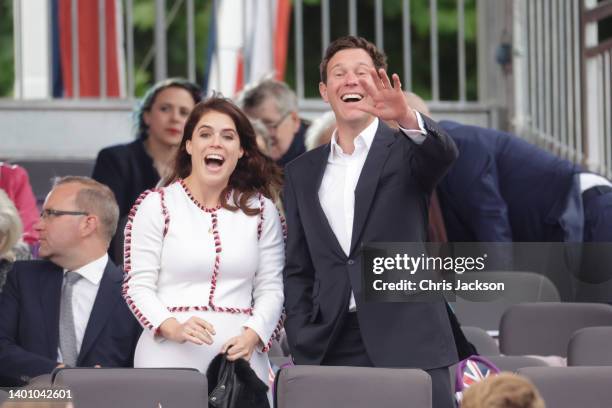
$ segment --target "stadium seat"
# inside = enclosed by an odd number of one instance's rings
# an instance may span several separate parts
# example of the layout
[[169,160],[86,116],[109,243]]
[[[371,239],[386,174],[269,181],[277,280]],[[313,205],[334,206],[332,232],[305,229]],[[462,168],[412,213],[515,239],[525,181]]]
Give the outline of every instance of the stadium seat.
[[546,276],[530,272],[512,271],[491,271],[489,272],[476,272],[463,274],[464,279],[472,279],[486,276],[488,281],[505,283],[505,290],[500,298],[488,301],[475,301],[468,296],[457,296],[455,301],[449,302],[461,325],[479,327],[488,331],[498,331],[502,314],[512,305],[527,302],[559,302],[560,296],[554,284]]
[[498,346],[494,338],[489,335],[486,331],[481,328],[477,327],[466,326],[462,326],[461,328],[468,341],[473,344],[476,348],[479,354],[485,356],[492,356],[500,354]]
[[500,327],[500,350],[503,355],[552,355],[566,357],[569,341],[574,332],[585,327],[612,325],[612,306],[604,304],[586,303],[528,303],[511,306],[503,315]]
[[368,408],[380,406],[387,408],[404,408],[408,406],[412,408],[428,408],[432,406],[431,379],[427,373],[421,370],[413,369],[400,369],[353,367],[307,366],[296,366],[282,369],[279,374],[276,393],[278,408],[337,408],[341,407],[362,408]]
[[530,367],[519,369],[518,373],[525,376],[531,380],[537,388],[545,401],[547,407],[560,408],[610,408],[612,399],[612,367]]
[[548,367],[549,365],[544,361],[540,359],[532,357],[526,356],[506,356],[498,355],[496,356],[485,356],[502,371],[517,372],[519,369],[527,367]]
[[146,408],[171,407],[203,407],[208,405],[208,394],[206,376],[194,369],[160,369],[138,368],[73,368],[57,370],[53,375],[53,385],[71,388],[74,407],[100,408],[115,407]]
[[569,366],[612,366],[612,326],[604,327],[590,327],[578,330],[572,336],[569,340],[567,361]]
[[30,160],[14,161],[14,163],[22,166],[28,173],[30,181],[35,197],[39,203],[43,202],[52,185],[52,179],[56,177],[60,177],[69,175],[74,176],[85,176],[90,177],[92,173],[94,165],[94,160],[71,160],[60,159],[56,160]]

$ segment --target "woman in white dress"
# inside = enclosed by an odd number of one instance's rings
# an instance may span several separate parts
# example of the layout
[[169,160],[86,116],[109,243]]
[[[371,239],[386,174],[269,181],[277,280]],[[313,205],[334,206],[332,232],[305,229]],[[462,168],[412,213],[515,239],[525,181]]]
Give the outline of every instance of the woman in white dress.
[[196,105],[186,123],[173,174],[163,188],[147,191],[137,199],[126,227],[124,296],[131,309],[144,328],[136,349],[134,367],[192,367],[205,372],[211,360],[220,352],[227,352],[229,360],[241,358],[248,360],[260,379],[269,385],[270,366],[267,351],[274,337],[279,333],[283,302],[282,271],[284,263],[283,233],[279,213],[270,198],[280,185],[281,175],[278,167],[258,150],[254,131],[247,118],[234,104],[224,98],[211,98]]

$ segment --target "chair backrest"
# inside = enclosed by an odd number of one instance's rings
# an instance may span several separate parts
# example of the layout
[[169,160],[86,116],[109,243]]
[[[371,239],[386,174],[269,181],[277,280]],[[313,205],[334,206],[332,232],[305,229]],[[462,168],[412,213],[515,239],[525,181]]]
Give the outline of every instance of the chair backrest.
[[31,185],[35,196],[38,202],[42,203],[52,186],[51,179],[55,177],[60,177],[69,175],[78,176],[85,176],[90,177],[92,173],[95,161],[90,160],[62,159],[60,160],[31,160],[15,161],[14,163],[23,167],[28,173]]
[[457,296],[455,301],[450,303],[461,325],[479,327],[483,329],[497,331],[503,314],[511,305],[527,302],[559,302],[560,298],[559,292],[549,278],[543,275],[530,272],[512,271],[489,271],[485,272],[478,272],[466,273],[462,275],[463,279],[471,280],[485,276],[488,282],[502,282],[505,286],[505,290],[498,299],[487,301],[475,301],[468,296]]
[[602,327],[590,327],[578,330],[572,336],[569,342],[567,360],[568,366],[612,366],[612,326],[604,326]]
[[55,373],[53,382],[54,386],[61,386],[69,388],[72,393],[73,402],[76,407],[98,408],[117,407],[144,408],[173,407],[205,407],[208,403],[208,394],[206,376],[193,369],[113,368],[76,368],[72,369],[61,369]]
[[9,398],[9,394],[5,391],[4,390],[0,390],[0,405]]
[[410,406],[412,408],[430,408],[432,404],[432,397],[431,378],[425,371],[414,369],[398,369],[353,367],[309,366],[293,366],[280,370],[276,392],[278,408],[336,408],[340,407],[363,408],[369,408],[379,406],[390,408]]
[[519,369],[518,373],[525,376],[531,380],[537,388],[545,402],[547,407],[558,408],[575,408],[579,407],[598,408],[610,408],[612,400],[612,367],[531,367]]
[[500,327],[500,350],[502,354],[511,355],[547,355],[566,356],[569,340],[574,332],[582,328],[596,326],[612,326],[612,306],[604,304],[584,303],[528,303],[511,306],[503,315]]
[[481,328],[477,327],[466,326],[462,326],[461,328],[468,341],[473,344],[480,355],[487,356],[492,356],[500,354],[498,345],[494,338],[489,335],[486,331]]

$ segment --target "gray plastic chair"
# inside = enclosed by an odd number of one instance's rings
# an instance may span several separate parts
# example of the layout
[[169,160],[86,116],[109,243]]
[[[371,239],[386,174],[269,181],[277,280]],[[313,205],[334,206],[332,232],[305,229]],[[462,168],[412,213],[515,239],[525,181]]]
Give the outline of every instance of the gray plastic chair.
[[54,386],[68,387],[72,392],[74,407],[100,408],[117,407],[144,408],[173,407],[205,407],[208,403],[207,381],[205,375],[193,369],[113,368],[75,368],[71,369],[61,369],[55,372],[53,380]]
[[486,331],[478,327],[462,326],[461,328],[468,341],[473,344],[476,348],[479,354],[485,356],[494,356],[500,354],[498,345],[494,338],[489,335]]
[[9,398],[9,394],[5,391],[4,390],[0,390],[0,405]]
[[391,408],[404,408],[408,406],[412,408],[430,408],[432,404],[431,379],[425,371],[413,369],[404,369],[349,367],[311,366],[295,366],[286,368],[280,371],[276,390],[277,396],[278,408],[337,408],[341,407],[362,408],[380,407]]
[[586,327],[599,326],[612,326],[612,306],[604,304],[584,303],[528,303],[512,306],[503,315],[500,327],[500,350],[502,354],[511,355],[553,355],[566,357],[569,340],[575,331]]
[[530,367],[519,369],[518,373],[525,376],[531,380],[537,388],[545,401],[547,407],[556,408],[610,408],[612,400],[612,367]]
[[605,326],[603,327],[590,327],[578,330],[574,333],[570,339],[568,347],[568,366],[612,366],[612,326]]
[[484,302],[476,301],[468,296],[464,297],[457,296],[455,300],[449,303],[453,309],[461,325],[479,327],[485,330],[497,331],[503,314],[511,305],[527,302],[559,302],[560,296],[554,284],[546,276],[530,272],[510,271],[491,271],[489,272],[475,272],[462,274],[463,279],[470,279],[486,277],[488,281],[505,283],[506,288],[500,298]]

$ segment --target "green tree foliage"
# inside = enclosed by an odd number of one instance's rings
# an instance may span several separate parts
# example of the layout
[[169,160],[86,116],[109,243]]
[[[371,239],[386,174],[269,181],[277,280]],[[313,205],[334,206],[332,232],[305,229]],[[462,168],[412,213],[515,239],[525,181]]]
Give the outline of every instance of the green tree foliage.
[[14,64],[13,21],[12,1],[0,1],[0,97],[10,97],[13,95],[14,71]]
[[[457,0],[438,0],[438,20],[440,83],[441,99],[452,100],[458,99]],[[141,96],[154,81],[154,46],[155,0],[135,0],[133,9],[136,97]],[[430,11],[428,0],[410,0],[412,48],[412,78],[413,90],[426,98],[431,97]],[[304,32],[304,83],[306,97],[318,97],[319,72],[318,67],[322,55],[321,22],[321,0],[303,0]],[[183,0],[166,0],[168,76],[187,76],[186,6]],[[389,70],[404,76],[402,26],[402,0],[383,0],[384,26],[384,48],[389,60]],[[12,1],[0,0],[0,96],[12,96],[14,82],[12,7]],[[196,81],[201,84],[204,80],[209,30],[212,13],[212,0],[195,0]],[[477,95],[476,48],[476,31],[477,27],[476,0],[465,0],[465,29],[468,99],[475,100]],[[331,39],[348,34],[348,0],[330,0]],[[357,0],[358,34],[374,41],[374,0]],[[288,83],[295,88],[295,47],[294,18],[292,15],[287,68],[285,76]]]
[[[440,98],[446,100],[458,100],[458,62],[457,33],[458,29],[457,10],[457,0],[438,0],[438,32],[439,56]],[[412,78],[413,90],[426,98],[431,98],[430,10],[428,0],[410,0]],[[304,28],[304,83],[306,97],[318,97],[319,65],[322,53],[321,22],[321,0],[303,0]],[[389,70],[404,77],[402,19],[402,0],[383,0],[383,23],[384,49],[388,57]],[[475,100],[477,96],[476,45],[477,14],[475,0],[465,0],[465,33],[467,73],[467,95],[469,100]],[[358,35],[375,42],[375,11],[374,0],[357,0]],[[330,35],[332,40],[349,32],[348,23],[349,0],[335,0],[330,2]],[[292,86],[296,85],[294,48],[290,47],[286,79]],[[292,28],[292,46],[294,33]]]

